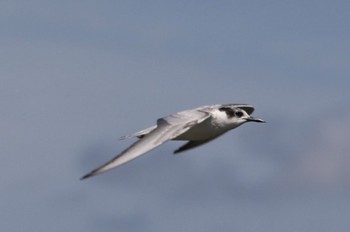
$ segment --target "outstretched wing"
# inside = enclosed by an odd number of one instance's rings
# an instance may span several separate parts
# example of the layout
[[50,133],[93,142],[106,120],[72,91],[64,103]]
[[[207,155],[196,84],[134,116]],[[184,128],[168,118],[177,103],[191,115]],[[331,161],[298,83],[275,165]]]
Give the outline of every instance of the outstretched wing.
[[188,130],[193,126],[197,124],[202,122],[210,117],[210,113],[190,110],[181,112],[168,116],[164,118],[158,119],[156,128],[122,152],[117,156],[110,161],[87,174],[80,179],[84,179],[104,172],[110,169],[114,168],[134,159],[151,150],[155,148],[163,143],[176,137],[184,133]]

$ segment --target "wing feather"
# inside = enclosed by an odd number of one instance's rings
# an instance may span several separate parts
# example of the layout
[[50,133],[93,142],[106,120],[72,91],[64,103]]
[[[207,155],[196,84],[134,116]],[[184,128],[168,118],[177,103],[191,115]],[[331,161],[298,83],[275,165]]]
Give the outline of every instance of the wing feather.
[[132,133],[134,134],[125,135],[119,138],[119,140],[130,139],[128,138],[136,137],[141,138],[145,136],[147,134],[154,130],[157,126],[158,125],[154,125],[154,126],[147,128],[138,132]]
[[210,114],[205,112],[191,111],[184,111],[159,119],[158,119],[156,128],[137,141],[128,148],[111,160],[103,165],[95,169],[81,178],[81,179],[85,179],[92,176],[102,173],[110,169],[114,168],[134,159],[155,148],[163,143],[176,137],[184,133],[188,130],[194,125],[199,123],[210,117]]

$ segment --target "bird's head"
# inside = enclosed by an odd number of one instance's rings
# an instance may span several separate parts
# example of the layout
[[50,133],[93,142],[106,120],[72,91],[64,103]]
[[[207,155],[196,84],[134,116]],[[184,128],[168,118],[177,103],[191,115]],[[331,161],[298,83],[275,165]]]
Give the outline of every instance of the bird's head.
[[255,122],[264,123],[265,121],[261,119],[257,118],[251,116],[254,110],[253,106],[249,105],[241,104],[227,104],[219,108],[219,111],[224,112],[226,115],[228,122],[234,126],[235,127],[242,125],[243,123],[250,122]]

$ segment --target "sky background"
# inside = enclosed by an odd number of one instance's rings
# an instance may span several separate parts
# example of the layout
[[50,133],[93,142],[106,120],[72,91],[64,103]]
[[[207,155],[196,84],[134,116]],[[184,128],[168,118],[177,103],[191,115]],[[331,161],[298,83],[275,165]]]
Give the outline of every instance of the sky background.
[[[106,1],[37,1],[3,0],[0,4],[0,203],[0,231],[129,231],[159,232],[168,231],[309,232],[350,231],[350,76],[350,30],[350,1]],[[183,143],[170,142],[129,163],[102,175],[83,181],[78,180],[81,176],[110,159],[131,144],[135,140],[117,141],[120,136],[154,125],[157,118],[182,110],[215,103],[248,103],[255,106],[254,116],[267,120],[266,124],[247,124],[204,146],[176,156],[171,153]]]

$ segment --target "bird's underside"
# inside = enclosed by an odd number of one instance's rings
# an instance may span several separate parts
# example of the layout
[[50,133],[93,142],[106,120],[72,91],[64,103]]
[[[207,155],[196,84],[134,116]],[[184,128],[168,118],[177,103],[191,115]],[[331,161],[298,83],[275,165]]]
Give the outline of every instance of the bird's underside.
[[[176,150],[175,149],[174,154],[177,154],[193,148],[197,147],[206,143],[216,138],[217,137],[203,139],[197,140],[189,140],[179,137],[181,138],[174,138],[171,140],[186,140],[188,141]],[[157,126],[154,126],[141,131],[140,131],[130,135],[124,136],[120,138],[121,140],[134,137],[141,139],[148,134],[157,128]]]

